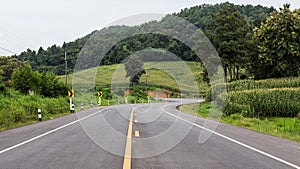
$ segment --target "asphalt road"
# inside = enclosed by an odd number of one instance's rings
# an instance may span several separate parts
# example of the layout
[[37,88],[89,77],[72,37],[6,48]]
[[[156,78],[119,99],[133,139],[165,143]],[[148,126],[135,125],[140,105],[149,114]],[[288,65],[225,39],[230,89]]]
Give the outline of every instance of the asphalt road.
[[[231,169],[235,168],[248,169],[271,169],[300,168],[300,143],[267,135],[246,129],[220,123],[214,132],[203,128],[206,120],[180,112],[176,108],[181,102],[186,103],[194,102],[194,100],[182,100],[178,102],[169,102],[148,104],[124,105],[89,109],[71,115],[18,128],[0,132],[0,169],[14,169],[18,168],[39,169],[56,168],[60,169],[69,168],[84,168],[89,169],[110,168],[114,169],[123,168],[157,168],[207,169]],[[198,137],[202,134],[210,136],[206,141],[200,142]]]

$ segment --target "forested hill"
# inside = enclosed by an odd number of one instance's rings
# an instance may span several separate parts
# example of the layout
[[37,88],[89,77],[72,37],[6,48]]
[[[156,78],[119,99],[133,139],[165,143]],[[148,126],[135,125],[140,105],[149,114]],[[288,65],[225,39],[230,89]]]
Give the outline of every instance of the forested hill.
[[[226,2],[228,3],[224,3],[213,5],[209,5],[205,4],[188,8],[182,9],[180,13],[174,14],[187,20],[194,24],[203,30],[207,30],[212,21],[212,16],[217,13],[222,9],[229,6],[233,5],[233,4]],[[251,28],[258,27],[260,26],[261,22],[265,20],[271,13],[275,11],[276,10],[272,7],[264,7],[260,5],[256,6],[250,5],[234,5],[235,9],[245,17],[248,21],[248,23]]]
[[[65,43],[61,46],[54,45],[45,49],[41,48],[37,51],[31,50],[29,49],[16,56],[20,60],[29,62],[34,70],[43,71],[50,71],[59,74],[64,74],[64,53],[67,52],[68,58],[68,66],[71,72],[76,62],[77,56],[86,42],[93,33],[69,43]],[[195,58],[194,53],[188,48],[177,40],[160,35],[146,34],[144,35],[136,36],[126,39],[113,47],[106,55],[101,64],[110,64],[119,63],[127,56],[136,51],[142,50],[147,47],[158,48],[162,48],[174,53],[178,56],[182,57],[183,60],[194,60]],[[212,23],[213,14],[214,15],[224,8],[233,5],[229,3],[221,3],[223,4],[207,5],[206,4],[184,9],[181,12],[172,14],[183,18],[189,21],[205,31],[209,30]],[[249,27],[249,33],[252,33],[253,28],[260,25],[261,21],[264,21],[275,9],[261,6],[243,5],[234,5],[236,10],[243,15],[243,17],[247,20]],[[120,30],[125,31],[131,29],[125,26],[116,26],[100,30],[108,35]],[[111,41],[109,38],[101,40],[103,42]],[[158,22],[150,22],[145,25],[155,24]],[[144,25],[142,25],[134,28],[135,30]],[[96,31],[92,33],[99,32],[100,31]]]

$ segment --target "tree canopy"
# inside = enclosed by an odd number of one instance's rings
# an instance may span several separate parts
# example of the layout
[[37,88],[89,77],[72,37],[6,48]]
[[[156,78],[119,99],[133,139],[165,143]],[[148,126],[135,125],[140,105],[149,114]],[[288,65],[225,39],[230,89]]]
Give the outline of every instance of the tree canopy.
[[23,64],[22,66],[14,70],[13,74],[12,75],[12,87],[24,94],[28,94],[30,90],[31,92],[32,90],[35,94],[39,94],[46,97],[55,97],[62,96],[66,95],[67,90],[67,86],[66,86],[61,82],[57,79],[57,77],[54,73],[48,72],[39,73],[38,71],[34,71],[32,70],[30,65],[28,64]]
[[249,40],[251,39],[250,28],[247,21],[245,17],[237,11],[233,5],[222,9],[213,16],[213,21],[210,26],[212,30],[210,33],[210,37],[213,43],[221,58],[224,67],[225,77],[225,81],[227,78],[227,71],[230,75],[230,79],[239,79],[239,68],[244,66],[244,59],[247,54],[248,56],[250,52],[248,52],[247,46],[249,46]]
[[0,60],[1,69],[0,76],[1,74],[3,78],[2,79],[3,83],[7,86],[11,86],[11,76],[14,70],[15,69],[21,66],[23,63],[18,60],[18,59],[10,57],[2,56],[1,55]]
[[141,75],[146,73],[143,67],[143,61],[136,55],[132,55],[134,56],[130,56],[125,63],[126,75],[126,77],[129,77],[129,80],[131,85],[138,84],[140,79]]
[[257,59],[259,60],[260,64],[254,68],[262,71],[256,71],[256,78],[273,78],[291,76],[300,76],[300,9],[292,11],[289,9],[290,5],[286,3],[283,8],[280,8],[280,11],[273,13],[260,27],[256,27],[254,31],[254,37],[256,41],[258,49],[259,54]]
[[41,86],[40,86],[42,79],[41,80],[41,75],[37,72],[32,71],[31,66],[28,64],[24,64],[19,68],[15,69],[12,75],[12,86],[17,90],[27,95],[30,90],[35,92],[36,93],[40,93],[41,89]]

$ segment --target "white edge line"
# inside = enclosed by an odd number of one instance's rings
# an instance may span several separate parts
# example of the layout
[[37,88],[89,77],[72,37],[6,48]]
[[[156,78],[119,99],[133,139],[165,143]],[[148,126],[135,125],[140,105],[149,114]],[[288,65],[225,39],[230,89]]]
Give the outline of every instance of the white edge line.
[[50,134],[64,128],[81,121],[97,114],[110,108],[112,107],[107,107],[109,108],[105,108],[92,114],[82,118],[69,123],[59,127],[47,132],[37,136],[25,141],[15,145],[7,148],[0,151],[0,155],[1,154],[5,152],[9,151],[16,148],[33,141]]
[[300,166],[298,166],[294,164],[279,158],[273,155],[267,153],[263,151],[256,148],[250,146],[244,143],[238,141],[226,136],[211,130],[197,124],[189,121],[178,116],[176,116],[163,109],[163,107],[168,107],[166,106],[162,106],[161,109],[163,111],[171,116],[172,116],[181,120],[185,122],[193,125],[200,128],[212,133],[223,138],[240,145],[247,148],[264,155],[268,157],[283,163],[289,166],[293,167],[297,169],[300,169]]

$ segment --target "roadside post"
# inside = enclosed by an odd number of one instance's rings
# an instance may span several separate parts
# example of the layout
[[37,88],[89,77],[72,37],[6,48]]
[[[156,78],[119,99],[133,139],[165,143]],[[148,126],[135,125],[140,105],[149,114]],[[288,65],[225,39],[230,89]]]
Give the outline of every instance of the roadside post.
[[72,103],[72,99],[74,96],[74,90],[70,90],[69,88],[68,93],[68,94],[70,101],[70,112],[73,113],[74,113],[74,104]]
[[128,104],[128,95],[126,93],[125,98],[125,104]]
[[80,104],[81,110],[83,110],[83,103]]
[[151,96],[147,95],[148,103],[150,103],[150,97]]
[[41,123],[42,119],[41,109],[38,109],[38,118]]
[[72,112],[70,113],[74,113],[75,111],[74,104],[72,103],[70,111]]
[[101,105],[101,99],[103,95],[101,91],[99,91],[98,94],[98,99],[99,97],[98,104],[100,107]]

